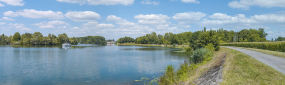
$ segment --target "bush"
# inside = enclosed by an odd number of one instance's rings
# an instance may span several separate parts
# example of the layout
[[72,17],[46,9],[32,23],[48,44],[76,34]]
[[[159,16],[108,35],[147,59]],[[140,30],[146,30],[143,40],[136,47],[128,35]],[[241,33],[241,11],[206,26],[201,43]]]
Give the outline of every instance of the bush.
[[191,56],[189,60],[191,63],[196,63],[194,64],[200,63],[207,59],[208,58],[213,56],[211,55],[213,55],[211,51],[206,48],[201,48],[199,49],[198,49],[194,51],[192,56]]
[[161,78],[160,76],[160,84],[165,85],[173,85],[175,82],[174,66],[172,65],[168,65],[165,73]]
[[185,60],[183,65],[182,63],[180,66],[180,68],[178,68],[177,74],[177,78],[181,80],[183,80],[187,78],[188,78],[189,73],[190,69],[188,64]]
[[194,52],[192,50],[194,49],[191,47],[185,47],[184,49],[186,53],[191,54]]
[[204,47],[212,52],[216,51],[215,50],[214,45],[212,43],[208,43],[207,46]]
[[171,45],[174,47],[177,45],[174,43]]

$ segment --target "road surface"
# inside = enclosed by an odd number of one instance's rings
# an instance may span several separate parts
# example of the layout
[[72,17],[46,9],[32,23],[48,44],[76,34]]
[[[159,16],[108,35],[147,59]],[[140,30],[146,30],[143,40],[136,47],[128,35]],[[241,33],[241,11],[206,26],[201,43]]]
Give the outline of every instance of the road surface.
[[239,51],[248,55],[264,63],[277,70],[283,73],[284,75],[285,73],[285,58],[283,58],[271,55],[258,52],[250,50],[243,49],[241,48],[232,47],[228,47],[224,46],[227,48],[233,49]]

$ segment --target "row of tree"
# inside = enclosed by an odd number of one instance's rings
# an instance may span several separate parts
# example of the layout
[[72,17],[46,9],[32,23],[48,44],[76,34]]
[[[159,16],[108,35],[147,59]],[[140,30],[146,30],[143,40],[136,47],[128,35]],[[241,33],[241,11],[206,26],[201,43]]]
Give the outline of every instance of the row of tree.
[[273,37],[271,41],[285,41],[285,37],[278,36],[280,37],[274,39],[276,40],[273,40]]
[[128,37],[124,36],[126,37],[120,38],[116,41],[119,43],[131,43],[136,41],[133,39],[134,38]]
[[0,44],[3,45],[13,44],[14,45],[61,45],[62,43],[66,43],[68,42],[72,44],[84,43],[93,44],[97,44],[106,45],[106,42],[104,37],[100,36],[94,36],[80,37],[78,38],[74,37],[70,38],[64,33],[57,36],[53,35],[55,34],[50,34],[47,36],[43,36],[42,33],[38,32],[33,33],[26,33],[21,35],[19,34],[21,33],[17,32],[12,36],[5,36],[3,33],[0,37]]
[[88,36],[84,37],[80,37],[76,39],[80,40],[80,43],[91,44],[95,44],[106,45],[107,43],[104,37],[100,36]]
[[265,32],[263,28],[259,28],[258,30],[254,29],[245,29],[238,32],[224,30],[223,28],[216,30],[207,30],[205,27],[204,30],[197,31],[192,33],[193,32],[185,32],[177,34],[174,34],[170,32],[166,33],[163,35],[158,34],[158,35],[154,32],[150,33],[152,34],[147,34],[144,36],[138,37],[135,39],[128,37],[120,38],[117,43],[121,43],[134,42],[137,44],[177,44],[181,45],[184,44],[191,45],[194,49],[197,48],[205,46],[208,43],[213,43],[215,48],[218,49],[218,47],[219,43],[234,42],[262,42],[267,41],[265,37],[269,34],[265,33]]
[[[158,35],[154,32],[150,33],[152,34],[147,34],[144,36],[139,37],[135,39],[129,37],[121,38],[117,41],[121,41],[119,43],[131,42],[135,42],[139,44],[178,44],[189,44],[190,42],[190,40],[196,40],[201,32],[207,32],[206,28],[203,30],[192,33],[193,32],[185,32],[177,34],[174,34],[170,32],[163,35],[158,34]],[[232,42],[262,42],[267,41],[265,37],[269,34],[265,33],[265,32],[263,28],[259,28],[258,30],[254,29],[245,29],[238,32],[223,30],[223,28],[216,30],[209,30],[214,32],[218,35],[216,35],[219,39],[221,43]]]

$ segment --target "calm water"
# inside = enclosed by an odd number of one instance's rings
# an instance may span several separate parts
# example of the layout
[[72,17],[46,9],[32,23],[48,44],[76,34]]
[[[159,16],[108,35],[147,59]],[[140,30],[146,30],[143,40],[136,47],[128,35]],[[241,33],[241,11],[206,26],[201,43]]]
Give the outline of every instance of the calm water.
[[133,85],[144,84],[143,82],[139,82],[134,80],[139,80],[144,77],[151,79],[158,77],[163,74],[165,69],[167,65],[171,64],[178,68],[179,64],[183,63],[186,59],[182,53],[173,52],[181,49],[161,47],[152,47],[130,46],[117,46],[113,45],[109,46],[92,46],[88,45],[74,46],[70,49],[63,49],[59,47],[22,47],[5,46],[1,45],[0,48],[0,85],[95,85],[126,85]]

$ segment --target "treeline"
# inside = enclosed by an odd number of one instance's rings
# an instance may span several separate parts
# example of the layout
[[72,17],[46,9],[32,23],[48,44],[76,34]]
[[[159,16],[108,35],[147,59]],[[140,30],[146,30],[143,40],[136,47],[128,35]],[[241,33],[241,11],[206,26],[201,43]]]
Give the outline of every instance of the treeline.
[[26,33],[21,35],[19,32],[17,32],[12,36],[7,36],[3,34],[0,37],[0,44],[3,45],[10,45],[8,44],[17,45],[60,45],[68,42],[72,44],[84,43],[93,44],[99,44],[106,45],[106,42],[104,37],[100,36],[90,36],[77,38],[75,37],[70,38],[64,33],[57,36],[53,35],[55,34],[50,34],[47,36],[43,36],[42,33],[38,32],[33,33]]
[[107,43],[104,37],[100,36],[87,36],[85,37],[79,37],[78,40],[80,40],[80,43],[89,44],[95,44],[106,45]]
[[119,43],[132,43],[136,41],[132,38],[130,37],[126,37],[126,36],[122,38],[120,38],[116,41]]
[[285,37],[278,36],[280,37],[274,39],[276,40],[273,40],[273,37],[271,41],[285,41]]
[[[211,30],[207,31],[205,27],[204,30],[193,32],[195,33],[189,32],[185,32],[177,34],[174,34],[170,32],[163,35],[158,34],[158,35],[154,32],[150,33],[152,34],[147,34],[144,36],[138,37],[135,39],[128,37],[118,39],[119,43],[134,42],[137,44],[180,44],[178,45],[187,44],[192,44],[200,40],[199,37],[204,37],[204,35],[207,39],[207,36],[215,36],[216,39],[217,37],[220,43],[237,42],[263,42],[267,41],[265,37],[269,34],[265,33],[265,32],[263,28],[259,28],[258,30],[254,29],[245,29],[238,32],[231,31],[225,30],[223,28],[216,30]],[[203,33],[206,32],[208,33]]]
[[269,34],[265,33],[265,32],[263,28],[259,28],[259,30],[253,29],[248,29],[250,30],[245,29],[240,31],[241,32],[237,32],[237,40],[236,38],[237,42],[263,42],[267,41],[266,36]]

